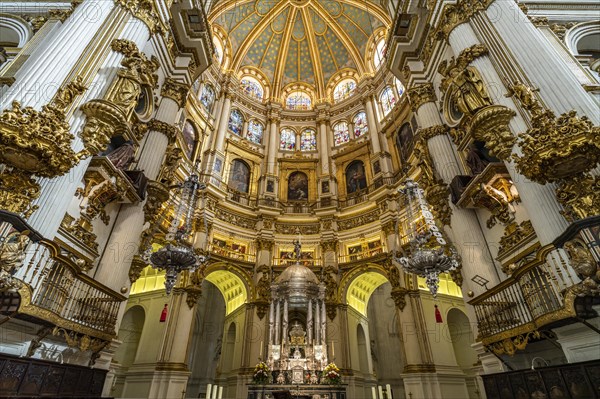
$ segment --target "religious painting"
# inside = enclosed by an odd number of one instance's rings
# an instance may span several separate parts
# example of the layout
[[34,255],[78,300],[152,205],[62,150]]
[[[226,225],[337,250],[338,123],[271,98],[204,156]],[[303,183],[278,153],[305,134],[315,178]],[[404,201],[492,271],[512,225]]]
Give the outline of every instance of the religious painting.
[[250,173],[250,169],[248,165],[242,160],[237,159],[232,162],[231,171],[229,182],[229,186],[233,189],[239,192],[248,193],[249,189]]
[[322,181],[321,185],[321,189],[322,193],[329,193],[330,191],[329,181]]
[[288,192],[287,199],[295,201],[308,200],[308,178],[306,174],[302,172],[293,172],[288,179]]
[[396,141],[397,149],[403,162],[407,161],[413,148],[414,142],[414,136],[412,126],[408,123],[403,124],[397,134]]
[[197,134],[195,126],[188,120],[186,120],[183,127],[182,132],[184,144],[184,151],[188,158],[188,159],[192,160],[194,154],[194,150],[197,142]]
[[272,193],[274,192],[274,180],[270,180],[270,178],[267,182],[266,191]]
[[350,255],[350,259],[352,260],[356,260],[359,259],[360,255],[361,254],[363,249],[361,244],[357,244],[359,245],[356,245],[348,247],[348,254]]
[[365,172],[364,165],[362,161],[353,161],[346,169],[345,175],[346,177],[347,193],[350,194],[357,192],[361,190],[366,189],[367,185],[366,177]]
[[[280,259],[282,265],[291,265],[296,263],[296,255],[295,251],[291,250],[280,250]],[[314,251],[301,251],[300,256],[300,264],[307,266],[312,266],[314,263]]]
[[373,170],[374,174],[377,174],[381,172],[381,170],[380,161],[378,160],[373,163]]
[[222,161],[220,158],[216,158],[214,162],[213,169],[215,173],[220,174],[222,169]]

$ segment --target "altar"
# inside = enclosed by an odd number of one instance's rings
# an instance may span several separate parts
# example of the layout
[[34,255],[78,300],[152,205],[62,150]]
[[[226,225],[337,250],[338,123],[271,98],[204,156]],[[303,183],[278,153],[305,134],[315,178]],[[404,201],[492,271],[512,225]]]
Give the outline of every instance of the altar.
[[268,385],[252,385],[248,387],[248,395],[247,399],[346,399],[346,389],[345,385],[284,385],[270,384]]

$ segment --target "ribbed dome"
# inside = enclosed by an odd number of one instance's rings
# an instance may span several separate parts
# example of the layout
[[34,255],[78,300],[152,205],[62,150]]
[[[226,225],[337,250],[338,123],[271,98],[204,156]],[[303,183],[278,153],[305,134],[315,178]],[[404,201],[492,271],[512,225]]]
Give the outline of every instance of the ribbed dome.
[[271,88],[271,96],[280,97],[288,86],[300,83],[313,90],[318,99],[324,97],[331,79],[342,73],[348,76],[361,76],[370,71],[368,60],[374,37],[380,37],[391,23],[389,16],[376,0],[228,0],[218,3],[208,17],[214,31],[222,42],[225,52],[230,55],[227,69],[237,72],[253,69],[260,71]]
[[314,273],[307,267],[303,265],[299,264],[293,264],[295,265],[288,266],[276,280],[276,284],[287,283],[292,286],[305,284],[310,283],[318,285],[320,283],[318,279]]

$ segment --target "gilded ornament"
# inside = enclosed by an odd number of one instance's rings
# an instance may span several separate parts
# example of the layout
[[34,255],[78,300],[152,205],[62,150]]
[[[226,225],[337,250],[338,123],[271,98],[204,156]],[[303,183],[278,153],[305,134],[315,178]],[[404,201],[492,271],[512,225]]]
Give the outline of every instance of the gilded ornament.
[[162,86],[161,92],[161,96],[165,97],[170,98],[176,102],[180,108],[184,107],[186,102],[188,93],[190,89],[190,86],[184,83],[175,80],[171,78],[166,78]]
[[414,86],[406,91],[407,92],[411,108],[411,110],[416,111],[424,104],[429,102],[433,102],[436,100],[436,96],[434,88],[432,83],[424,83]]
[[525,132],[519,135],[520,140],[519,144],[523,154],[520,156],[514,155],[518,171],[531,180],[544,184],[554,182],[590,171],[600,162],[600,127],[596,126],[585,116],[578,117],[576,111],[570,111],[556,118],[552,111],[547,110],[533,116],[531,120],[532,127]]
[[504,160],[508,160],[512,152],[512,148],[518,139],[512,133],[509,128],[509,124],[511,120],[516,114],[512,109],[499,105],[490,105],[478,111],[473,117],[469,123],[468,130],[473,138],[484,142],[492,155]]
[[38,205],[31,205],[31,202],[40,197],[40,185],[30,175],[13,168],[13,171],[4,170],[0,175],[0,209],[22,215],[27,218],[38,209]]
[[[521,242],[528,241],[531,237],[535,236],[535,232],[531,223],[528,219],[518,224],[514,221],[506,225],[503,235],[500,240],[500,246],[498,252],[498,257],[510,252],[514,249],[518,247]],[[504,270],[506,274],[511,274],[512,272],[509,273],[508,270]]]
[[121,109],[108,101],[95,99],[83,104],[80,108],[82,112],[86,115],[86,121],[84,127],[79,135],[84,143],[86,156],[93,156],[105,150],[110,142],[111,138],[119,135],[128,136],[130,131],[125,115],[121,111]]
[[512,356],[519,350],[524,350],[526,347],[530,339],[539,339],[541,336],[539,332],[537,330],[526,333],[518,335],[514,337],[507,338],[499,342],[496,342],[490,345],[486,346],[487,351],[492,351],[498,356],[505,354]]
[[186,286],[184,289],[187,295],[186,296],[186,302],[189,308],[191,309],[195,306],[202,295],[202,289],[200,285],[198,284],[193,284]]
[[90,223],[84,218],[76,219],[66,213],[61,223],[61,227],[63,230],[71,235],[80,242],[95,252],[98,250],[97,237],[92,231],[92,227]]
[[262,250],[267,251],[271,251],[274,245],[274,241],[269,239],[263,238],[258,238],[256,241],[257,246],[257,250],[261,251]]
[[121,62],[122,67],[117,72],[117,77],[109,89],[105,98],[106,100],[119,108],[126,119],[129,119],[137,104],[143,87],[153,88],[157,85],[158,78],[155,72],[159,67],[159,63],[157,58],[153,56],[149,59],[143,52],[139,51],[135,43],[124,39],[116,39],[111,42],[111,47],[114,51],[122,53],[125,56]]
[[487,227],[491,228],[499,222],[505,225],[511,222],[514,218],[514,209],[509,203],[507,195],[499,189],[487,184],[481,183],[478,190],[475,193],[473,197],[473,202],[476,206],[483,207],[490,211],[491,215],[486,222]]
[[81,76],[77,76],[75,79],[64,86],[58,89],[58,90],[52,101],[53,105],[57,108],[63,112],[66,112],[69,107],[74,103],[76,97],[84,93],[87,88],[83,83]]
[[160,34],[165,33],[166,29],[161,19],[158,11],[153,0],[115,0],[115,3],[121,6],[146,24],[152,34]]
[[332,252],[337,252],[338,248],[338,240],[334,239],[332,240],[325,240],[321,241],[321,247],[323,252],[329,252],[334,251]]
[[434,214],[435,219],[440,221],[444,225],[450,226],[451,222],[452,211],[449,200],[450,196],[450,190],[448,185],[439,179],[435,184],[430,185],[426,187],[425,196],[427,202],[431,205],[431,209]]
[[400,287],[393,288],[391,292],[391,296],[394,302],[396,307],[402,312],[406,305],[406,295],[408,294],[409,290],[404,287]]
[[443,77],[441,85],[441,89],[445,92],[451,85],[456,76],[458,76],[466,71],[468,66],[476,59],[488,54],[489,52],[487,47],[482,44],[475,44],[461,51],[457,57],[451,57],[450,60],[443,60],[438,67],[438,71]]
[[563,206],[564,210],[560,211],[567,220],[572,221],[583,219],[600,214],[600,177],[584,174],[582,175],[562,180],[557,187],[556,192],[558,202]]
[[139,255],[134,255],[129,271],[129,279],[132,284],[136,282],[139,278],[144,268],[148,266],[141,258]]
[[183,151],[178,147],[171,143],[166,150],[165,159],[160,172],[159,177],[160,182],[168,186],[173,185],[176,181],[176,173],[182,159]]
[[436,31],[438,37],[443,38],[447,40],[450,34],[454,28],[466,22],[474,15],[478,12],[486,9],[492,2],[492,0],[463,0],[458,2],[455,4],[450,4],[445,6],[440,17]]
[[600,269],[599,264],[593,257],[584,244],[577,240],[572,240],[565,243],[563,247],[569,256],[571,267],[581,276],[588,278],[595,278]]
[[441,125],[434,125],[427,128],[419,129],[416,135],[425,140],[429,140],[437,136],[449,134],[450,130],[448,126],[443,124]]
[[15,232],[11,233],[0,242],[0,292],[16,290],[22,285],[21,281],[13,277],[13,274],[21,267],[26,255],[25,251],[30,241],[29,236],[30,231],[27,230],[22,232]]
[[174,143],[177,137],[182,134],[180,129],[178,127],[156,119],[153,119],[148,122],[148,129],[165,134],[165,135],[169,140],[170,143]]
[[447,104],[452,103],[463,115],[470,116],[474,115],[480,110],[492,105],[493,103],[486,89],[482,78],[477,69],[471,66],[462,67],[453,65],[454,61],[453,58],[450,63],[443,61],[438,70],[445,77],[442,81],[442,85],[441,89],[443,90],[447,99]]
[[452,270],[449,271],[449,274],[452,280],[457,286],[462,287],[463,281],[462,268],[462,264],[460,264],[456,269]]

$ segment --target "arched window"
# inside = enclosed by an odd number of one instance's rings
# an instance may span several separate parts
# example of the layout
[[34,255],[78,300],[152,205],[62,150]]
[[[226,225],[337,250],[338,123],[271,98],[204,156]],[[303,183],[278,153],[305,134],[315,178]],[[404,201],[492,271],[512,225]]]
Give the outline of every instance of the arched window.
[[263,125],[259,122],[255,120],[251,120],[248,125],[248,128],[247,139],[252,142],[257,144],[261,144],[262,142],[262,138],[264,129]]
[[317,149],[316,138],[316,134],[315,130],[311,129],[307,129],[302,132],[301,137],[300,147],[301,151],[314,151]]
[[306,93],[301,91],[296,91],[289,94],[286,100],[286,107],[291,110],[307,110],[311,108],[311,100],[310,96]]
[[347,122],[343,121],[338,123],[333,127],[334,135],[334,143],[335,145],[339,145],[348,142],[350,138],[349,135],[349,131]]
[[291,174],[288,179],[288,194],[287,199],[296,201],[308,199],[308,178],[306,174],[298,171]]
[[366,188],[367,184],[364,165],[362,161],[354,161],[348,165],[345,172],[347,188],[347,193],[350,194],[357,192]]
[[195,126],[188,120],[186,120],[183,127],[182,132],[184,144],[184,151],[188,158],[188,159],[192,160],[194,153],[195,148],[198,140],[197,133]]
[[281,150],[286,150],[293,151],[295,148],[296,135],[294,131],[286,128],[286,129],[281,130],[280,147]]
[[366,115],[365,112],[358,112],[360,113],[356,114],[353,120],[354,128],[354,137],[356,138],[360,137],[366,133],[368,132],[368,128]]
[[248,193],[249,189],[250,175],[250,168],[247,163],[239,159],[235,159],[232,163],[230,176],[229,179],[229,187],[239,192]]
[[333,94],[334,102],[338,102],[347,98],[353,94],[356,90],[356,82],[352,79],[346,79],[338,83],[334,90]]
[[239,136],[242,132],[244,120],[244,118],[242,114],[239,110],[235,109],[231,112],[228,124],[228,128],[235,134]]
[[403,161],[407,160],[412,150],[414,142],[413,138],[414,134],[410,124],[408,123],[403,124],[399,130],[396,139],[396,143],[400,156]]
[[215,55],[220,66],[223,62],[223,55],[224,53],[223,46],[219,38],[213,36],[213,40]]
[[403,85],[399,79],[395,78],[394,77],[396,90],[398,94],[398,96],[402,96],[405,90],[404,86]]
[[388,86],[382,92],[380,96],[380,100],[382,108],[383,114],[383,116],[387,116],[388,114],[392,109],[395,105],[396,101],[397,101],[393,92],[392,88]]
[[215,92],[211,85],[207,84],[204,84],[200,95],[200,101],[208,113],[212,112],[212,108],[214,103],[215,97]]
[[375,69],[379,69],[383,61],[385,54],[385,40],[383,37],[377,44],[375,50],[375,52],[373,58],[374,65]]
[[241,86],[243,90],[246,94],[259,100],[262,100],[264,91],[262,85],[255,79],[251,77],[244,77],[241,81]]

